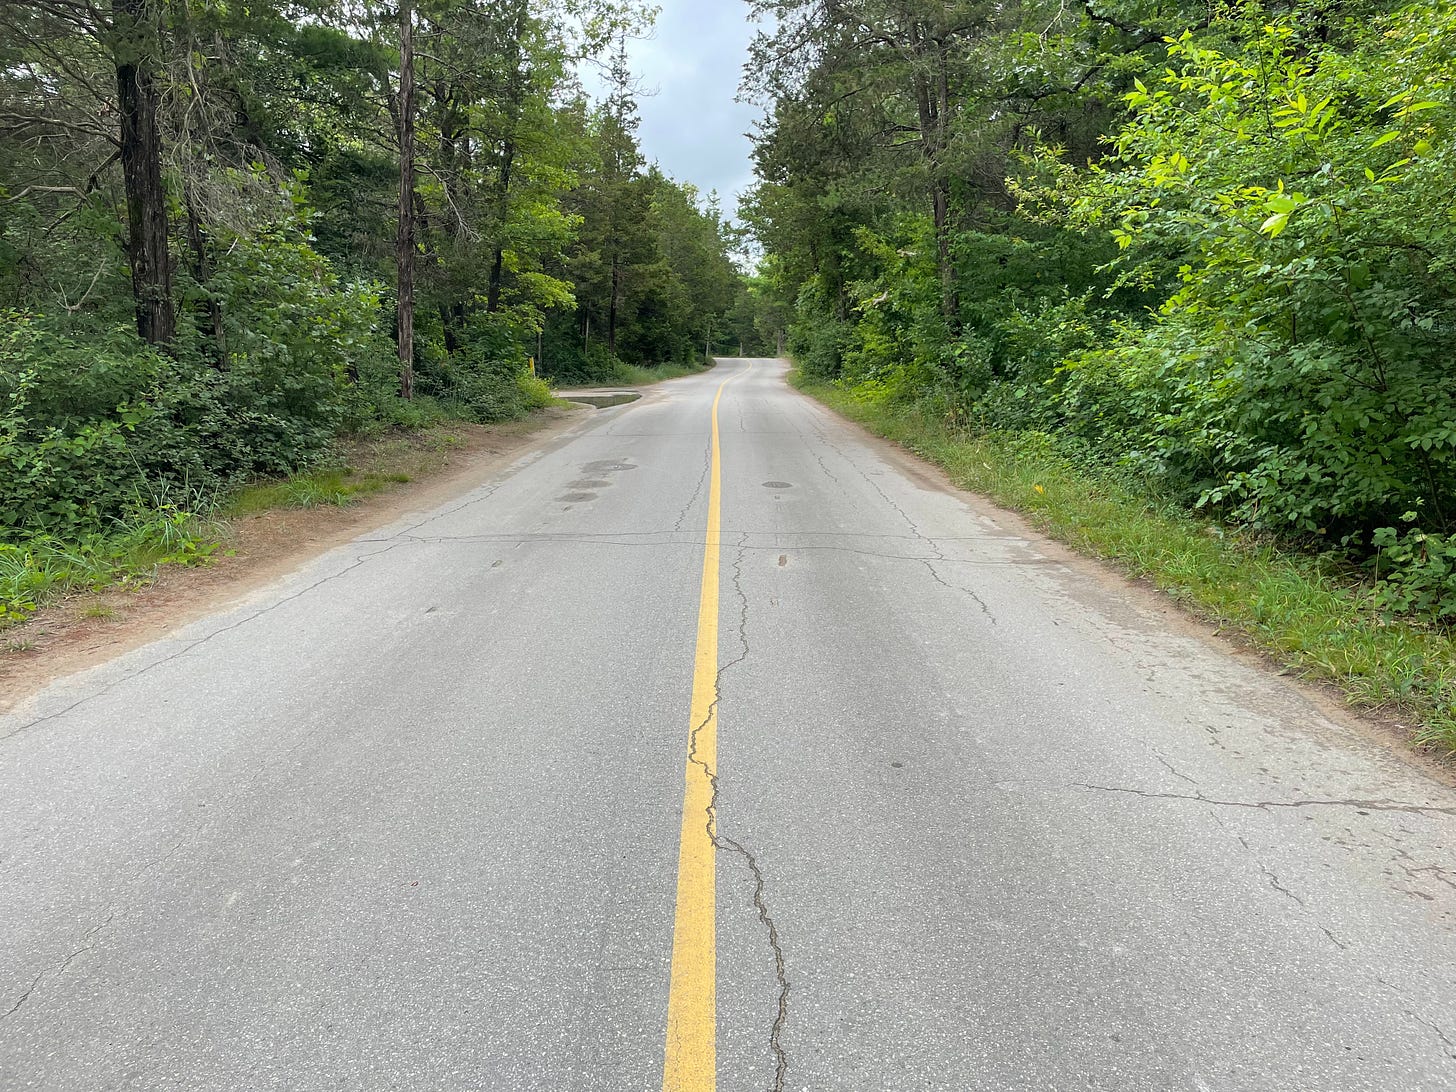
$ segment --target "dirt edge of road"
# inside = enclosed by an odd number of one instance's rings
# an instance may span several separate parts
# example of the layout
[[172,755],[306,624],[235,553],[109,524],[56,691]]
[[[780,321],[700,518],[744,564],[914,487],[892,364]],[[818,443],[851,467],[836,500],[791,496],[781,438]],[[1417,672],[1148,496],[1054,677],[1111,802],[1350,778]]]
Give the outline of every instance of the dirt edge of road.
[[1133,598],[1145,609],[1158,615],[1170,628],[1255,668],[1281,685],[1292,688],[1324,716],[1441,783],[1456,788],[1456,761],[1420,749],[1413,744],[1411,727],[1391,716],[1351,707],[1335,684],[1294,676],[1276,658],[1234,632],[1224,631],[1167,595],[1149,580],[1133,577],[1112,563],[1079,552],[1041,531],[1019,513],[956,485],[944,470],[892,440],[880,436],[802,391],[789,388],[795,395],[811,402],[855,433],[884,458],[922,486],[952,494],[977,513],[1016,535],[1036,544],[1038,550],[1116,595]]
[[11,643],[0,651],[0,713],[6,713],[59,678],[93,667],[148,643],[185,624],[225,608],[336,547],[412,512],[429,510],[477,486],[530,449],[556,438],[593,411],[552,407],[523,420],[490,426],[460,426],[460,443],[448,451],[436,469],[345,507],[276,508],[224,522],[224,549],[203,567],[162,566],[148,584],[68,596],[44,607],[3,637]]

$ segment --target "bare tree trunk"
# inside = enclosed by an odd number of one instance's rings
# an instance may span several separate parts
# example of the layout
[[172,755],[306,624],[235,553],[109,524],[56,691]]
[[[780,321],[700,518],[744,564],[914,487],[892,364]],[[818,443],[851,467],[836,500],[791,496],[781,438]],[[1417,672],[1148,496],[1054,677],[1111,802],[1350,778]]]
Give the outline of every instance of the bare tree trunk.
[[935,205],[935,212],[938,255],[942,285],[942,314],[955,332],[959,326],[960,300],[951,248],[952,229],[950,180],[943,163],[952,113],[945,43],[940,43],[936,54],[937,64],[936,74],[938,145]]
[[117,81],[121,152],[128,221],[128,255],[131,267],[138,334],[150,344],[170,345],[175,335],[166,194],[162,173],[162,145],[158,122],[159,97],[155,77],[158,23],[154,0],[113,0],[114,57]]
[[414,142],[415,134],[413,20],[412,5],[406,0],[402,0],[400,7],[400,66],[398,104],[399,182],[398,222],[396,244],[397,278],[397,335],[401,398],[412,400],[414,385],[413,352],[414,284],[416,242],[414,196]]
[[931,71],[916,71],[915,88],[922,154],[928,176],[937,253],[937,266],[942,289],[941,309],[943,318],[954,328],[959,307],[950,248],[950,188],[944,165],[946,134],[950,111],[949,90],[943,42],[924,38],[918,28],[912,28],[910,46],[922,66],[931,66]]

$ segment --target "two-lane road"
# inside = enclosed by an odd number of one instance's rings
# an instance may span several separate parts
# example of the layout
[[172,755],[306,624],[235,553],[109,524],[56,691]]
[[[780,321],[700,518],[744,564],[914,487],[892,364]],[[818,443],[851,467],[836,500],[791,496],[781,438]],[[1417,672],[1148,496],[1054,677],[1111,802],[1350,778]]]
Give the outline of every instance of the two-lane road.
[[1287,685],[1203,639],[1154,600],[1014,527],[784,386],[782,362],[725,361],[708,373],[653,388],[641,402],[594,412],[478,490],[354,542],[235,608],[48,690],[0,725],[0,1089],[282,1089],[683,1090],[1006,1090],[1414,1092],[1456,1089],[1456,793]]

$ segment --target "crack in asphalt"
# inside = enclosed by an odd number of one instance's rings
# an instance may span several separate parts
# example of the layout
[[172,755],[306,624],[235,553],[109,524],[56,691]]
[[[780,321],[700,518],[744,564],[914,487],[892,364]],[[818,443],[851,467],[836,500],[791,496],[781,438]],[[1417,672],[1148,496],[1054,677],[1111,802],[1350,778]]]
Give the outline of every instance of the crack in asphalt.
[[43,967],[7,1012],[0,1014],[0,1020],[6,1019],[15,1014],[26,1002],[42,980],[51,975],[64,973],[76,959],[87,952],[96,950],[99,945],[94,942],[97,935],[110,924],[115,916],[115,910],[110,910],[104,919],[85,933],[82,938],[83,944],[55,965]]
[[510,481],[515,473],[536,460],[532,457],[519,465],[509,468],[501,479],[483,489],[474,491],[454,505],[431,513],[387,537],[362,537],[354,540],[353,546],[386,544],[384,548],[357,555],[352,563],[234,622],[213,631],[166,656],[147,664],[108,683],[100,689],[77,699],[60,710],[24,723],[0,736],[0,744],[49,721],[61,718],[83,705],[105,695],[118,686],[150,672],[187,654],[217,637],[241,627],[309,593],[323,585],[347,575],[360,566],[401,546],[413,543],[450,540],[449,535],[435,539],[414,534],[418,530],[473,505],[487,501]]
[[701,495],[711,470],[712,456],[712,445],[710,440],[706,446],[703,470],[691,496],[684,506],[679,514],[672,530],[676,533],[680,533],[690,510]]
[[1426,877],[1456,889],[1456,871],[1437,864],[1418,865],[1416,859],[1405,849],[1397,848],[1391,862],[1402,871],[1411,882],[1417,882]]
[[[598,533],[552,532],[494,533],[446,536],[419,536],[401,533],[402,543],[431,544],[492,542],[501,544],[539,542],[646,548],[688,547],[700,549],[706,544],[701,536],[685,538],[668,538],[664,536],[689,534],[675,529],[666,531]],[[798,545],[791,548],[799,553],[822,552],[919,563],[927,566],[933,578],[944,587],[964,594],[973,600],[993,624],[997,624],[987,604],[971,588],[947,582],[934,567],[934,563],[985,568],[1043,566],[1059,565],[1059,562],[949,558],[944,556],[931,556],[895,554],[843,546],[815,545]],[[786,545],[782,542],[763,545],[743,545],[745,551],[781,551]],[[773,534],[781,539],[799,532]],[[769,536],[771,532],[739,532]],[[903,536],[864,536],[894,538]]]
[[775,1064],[775,1076],[768,1092],[783,1092],[790,1058],[782,1040],[788,1016],[791,985],[777,924],[767,904],[763,872],[755,854],[737,841],[719,834],[717,827],[717,806],[720,793],[718,770],[699,757],[699,735],[710,723],[714,723],[722,698],[722,683],[727,673],[747,660],[750,650],[747,634],[748,600],[742,586],[742,569],[747,551],[740,540],[735,550],[731,581],[740,604],[737,632],[740,650],[735,658],[721,665],[715,673],[713,697],[701,722],[694,726],[689,739],[688,761],[702,769],[710,784],[710,796],[706,809],[705,829],[710,842],[717,848],[731,852],[744,861],[754,881],[753,903],[773,957],[778,994],[776,1014],[769,1035],[769,1045]]
[[1276,873],[1260,860],[1258,866],[1261,872],[1275,891],[1289,898],[1303,909],[1306,905],[1303,899],[1281,883]]
[[[1437,1024],[1410,1008],[1404,1008],[1405,1015],[1432,1031],[1442,1041],[1446,1048],[1446,1052],[1449,1057],[1456,1059],[1456,1042]],[[1407,1002],[1411,1000],[1400,988],[1380,975],[1375,975],[1375,981],[1389,990],[1402,1000]]]
[[1296,809],[1310,807],[1348,807],[1367,811],[1398,812],[1414,814],[1435,814],[1456,816],[1456,806],[1420,805],[1386,800],[1342,799],[1302,799],[1287,801],[1242,801],[1217,799],[1198,794],[1185,794],[1151,791],[1122,786],[1111,786],[1080,782],[1072,782],[1075,787],[1096,791],[1133,795],[1149,799],[1166,799],[1196,802],[1219,806],[1264,810],[1279,808]]
[[947,590],[960,591],[974,601],[991,625],[996,625],[997,621],[986,602],[971,588],[959,585],[953,585],[946,581],[935,567],[935,562],[947,563],[953,560],[946,557],[940,543],[922,532],[917,523],[885,490],[854,461],[848,459],[839,447],[823,436],[824,443],[843,457],[854,470],[904,522],[915,539],[923,543],[934,552],[931,558],[914,558],[921,562],[934,580]]
[[775,920],[769,910],[764,896],[765,882],[762,871],[754,855],[735,840],[723,836],[721,842],[742,856],[754,878],[753,903],[757,911],[759,920],[766,930],[768,943],[774,957],[776,982],[779,990],[775,1018],[770,1031],[769,1044],[775,1063],[775,1074],[769,1092],[783,1092],[787,1075],[788,1053],[782,1042],[788,1016],[791,984],[787,976],[786,963]]
[[403,538],[413,537],[412,533],[432,523],[445,518],[473,505],[489,500],[512,478],[517,471],[534,462],[541,457],[542,453],[538,453],[520,466],[509,467],[501,479],[482,489],[473,490],[458,502],[446,508],[432,512],[397,532],[381,538],[360,538],[355,540],[355,544],[382,542],[390,542]]
[[1191,784],[1197,785],[1198,781],[1194,778],[1184,773],[1174,766],[1162,753],[1155,750],[1153,753],[1159,762],[1171,773],[1176,777]]
[[[822,455],[816,446],[806,444],[816,460],[822,472],[836,485],[842,485],[841,480],[834,472],[830,470]],[[826,446],[832,446],[831,443],[821,430],[815,426],[814,431],[817,438]]]

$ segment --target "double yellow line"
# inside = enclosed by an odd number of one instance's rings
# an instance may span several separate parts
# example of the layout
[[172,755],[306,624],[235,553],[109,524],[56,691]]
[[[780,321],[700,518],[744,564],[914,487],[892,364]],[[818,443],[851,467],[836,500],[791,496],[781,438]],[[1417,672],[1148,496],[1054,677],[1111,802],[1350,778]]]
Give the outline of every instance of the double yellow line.
[[751,365],[720,383],[712,403],[709,493],[690,716],[691,729],[685,775],[663,1085],[664,1092],[714,1092],[716,1085],[716,1008],[715,849],[712,808],[716,770],[717,689],[721,531],[721,466],[718,409],[725,387],[751,369]]

